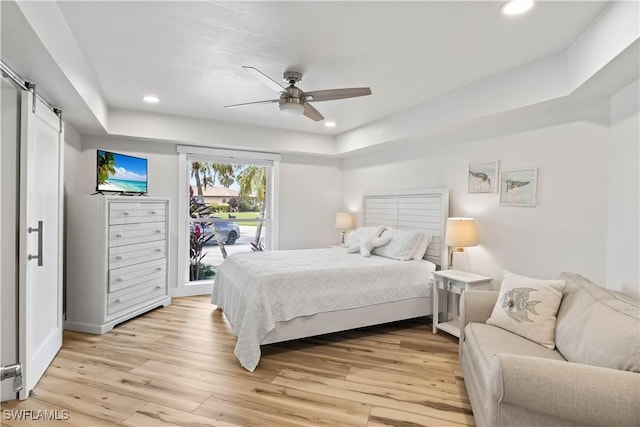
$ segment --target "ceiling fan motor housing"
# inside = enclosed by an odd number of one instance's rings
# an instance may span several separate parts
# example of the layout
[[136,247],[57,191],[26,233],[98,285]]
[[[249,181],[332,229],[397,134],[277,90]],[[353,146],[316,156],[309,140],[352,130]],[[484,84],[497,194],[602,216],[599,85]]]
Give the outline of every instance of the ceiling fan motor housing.
[[283,74],[283,80],[293,85],[294,84],[300,82],[302,79],[302,73],[295,71],[285,71]]

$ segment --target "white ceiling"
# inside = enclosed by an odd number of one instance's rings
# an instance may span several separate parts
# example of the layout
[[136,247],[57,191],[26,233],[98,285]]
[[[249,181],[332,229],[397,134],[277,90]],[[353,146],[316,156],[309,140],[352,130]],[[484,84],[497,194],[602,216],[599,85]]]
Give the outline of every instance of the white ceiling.
[[[374,121],[468,84],[566,49],[601,11],[607,2],[585,1],[539,1],[531,12],[523,16],[507,18],[498,13],[503,2],[478,1],[348,2],[271,2],[61,1],[58,6],[109,108],[146,111],[323,134],[338,134]],[[316,107],[327,119],[337,122],[337,128],[329,129],[304,117],[285,116],[279,113],[277,104],[258,105],[237,109],[223,109],[223,105],[275,98],[274,93],[243,71],[241,65],[255,66],[278,81],[286,68],[304,72],[300,87],[306,91],[355,86],[371,86],[373,96],[317,103]],[[140,100],[144,94],[155,94],[162,100],[158,105],[147,105]],[[26,69],[27,58],[11,58],[18,69]],[[65,117],[73,124],[74,108]],[[8,51],[3,43],[3,61]]]

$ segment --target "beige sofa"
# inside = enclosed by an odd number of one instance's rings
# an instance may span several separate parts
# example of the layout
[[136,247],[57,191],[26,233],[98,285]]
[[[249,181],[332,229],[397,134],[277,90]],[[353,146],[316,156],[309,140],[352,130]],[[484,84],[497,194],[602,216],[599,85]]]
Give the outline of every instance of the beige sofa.
[[567,282],[557,317],[555,338],[556,350],[549,349],[505,330],[484,323],[490,317],[498,296],[496,291],[468,291],[463,294],[461,302],[460,362],[477,426],[577,426],[590,425],[613,426],[640,426],[640,310],[638,302],[595,285],[579,275],[564,273],[559,277]]

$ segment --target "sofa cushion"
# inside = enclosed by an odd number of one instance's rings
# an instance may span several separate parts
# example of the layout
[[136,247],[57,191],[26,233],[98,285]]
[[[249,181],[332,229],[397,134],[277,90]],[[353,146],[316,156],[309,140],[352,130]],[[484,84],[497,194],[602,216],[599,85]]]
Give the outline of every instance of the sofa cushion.
[[473,365],[473,369],[477,374],[481,383],[488,387],[489,366],[493,355],[497,353],[506,353],[559,360],[565,360],[559,352],[542,346],[520,336],[497,327],[481,323],[469,323],[465,328],[465,340],[467,344],[468,351],[468,355]]
[[557,316],[556,339],[557,349],[568,361],[635,372],[640,372],[640,306],[638,302],[616,292],[599,287],[580,275],[563,272],[560,278],[567,282],[562,303]]
[[521,276],[504,270],[504,278],[502,282],[498,299],[493,309],[491,316],[486,323],[500,327],[551,349],[555,349],[555,335],[556,315],[562,298],[565,281],[561,280],[542,280]]

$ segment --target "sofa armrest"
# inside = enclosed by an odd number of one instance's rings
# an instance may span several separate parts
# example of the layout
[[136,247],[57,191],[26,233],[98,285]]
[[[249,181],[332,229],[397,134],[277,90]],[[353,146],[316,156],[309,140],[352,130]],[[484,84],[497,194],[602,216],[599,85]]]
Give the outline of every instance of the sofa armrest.
[[514,424],[514,420],[501,418],[501,406],[508,405],[543,414],[572,423],[580,423],[594,425],[637,426],[640,419],[640,374],[632,372],[562,361],[509,354],[495,354],[490,365],[489,379],[492,397],[498,406],[498,424]]
[[491,315],[494,306],[498,298],[499,292],[487,290],[469,290],[462,293],[460,301],[460,343],[464,342],[464,329],[467,324],[472,322],[485,323]]

